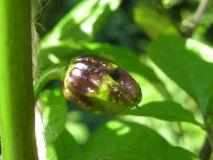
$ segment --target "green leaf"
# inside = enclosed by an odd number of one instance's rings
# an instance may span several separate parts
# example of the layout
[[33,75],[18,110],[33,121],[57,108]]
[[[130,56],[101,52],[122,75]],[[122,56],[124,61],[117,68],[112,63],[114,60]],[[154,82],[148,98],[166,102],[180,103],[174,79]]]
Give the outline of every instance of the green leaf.
[[59,43],[52,45],[48,46],[44,46],[40,48],[39,53],[37,57],[39,71],[41,72],[53,65],[56,64],[63,62],[65,62],[69,63],[72,57],[79,56],[80,53],[81,55],[82,50],[80,45],[76,42],[72,40],[65,40],[67,41],[62,41]]
[[212,94],[213,80],[213,66],[211,57],[208,56],[213,54],[213,50],[210,48],[202,44],[192,40],[187,40],[179,38],[169,37],[161,37],[152,43],[148,49],[148,53],[151,58],[164,72],[182,88],[191,96],[196,100],[201,107],[206,107],[208,104],[208,97]]
[[65,129],[63,131],[55,141],[52,145],[48,145],[47,148],[47,159],[56,160],[79,160],[81,155],[81,151],[80,147],[79,147],[70,133]]
[[53,145],[50,145],[46,146],[46,159],[49,160],[58,160],[57,155],[57,154]]
[[63,132],[67,118],[67,104],[66,100],[63,96],[61,90],[62,89],[57,88],[56,89],[48,90],[44,91],[41,95],[41,99],[43,116],[43,120],[45,128],[45,131],[46,143],[49,144],[53,143],[58,136]]
[[84,148],[83,158],[89,160],[102,160],[106,159],[113,160],[137,160],[141,159],[146,160],[163,160],[167,159],[178,160],[198,160],[198,157],[192,153],[182,148],[178,147],[174,147],[170,145],[170,144],[154,131],[145,126],[134,123],[125,122],[117,121],[110,121],[104,126],[95,131],[90,138],[88,142]]
[[158,35],[178,35],[177,31],[175,29],[172,25],[168,18],[157,10],[157,9],[150,6],[146,4],[141,3],[141,4],[136,5],[134,9],[134,19],[135,21],[148,36],[153,39],[157,38]]
[[44,46],[54,43],[56,43],[60,40],[68,39],[72,38],[76,40],[87,40],[92,38],[104,27],[106,23],[113,13],[117,10],[120,5],[122,0],[104,0],[106,1],[93,0],[87,1],[89,0],[82,0],[79,4],[74,7],[66,16],[59,21],[59,22],[49,34],[42,40],[41,45]]
[[[50,47],[46,47],[42,48],[38,56],[39,68],[42,70],[54,64],[66,61],[67,62],[69,62],[71,58],[75,57],[76,56],[91,54],[106,58],[113,61],[117,63],[121,66],[126,69],[131,73],[137,73],[137,74],[142,76],[152,83],[159,92],[166,98],[170,99],[171,97],[165,86],[152,69],[147,65],[143,63],[141,63],[140,58],[137,54],[130,50],[130,49],[112,45],[108,44],[94,43],[83,42],[79,43],[79,46],[73,46],[73,41],[70,42],[68,41],[55,45],[54,45]],[[77,49],[72,49],[75,48]]]
[[144,105],[137,109],[131,110],[123,114],[127,115],[144,116],[157,118],[163,120],[172,121],[183,122],[187,122],[199,125],[199,124],[195,119],[193,113],[185,109],[179,104],[175,102],[169,101],[164,101],[160,102],[152,102]]

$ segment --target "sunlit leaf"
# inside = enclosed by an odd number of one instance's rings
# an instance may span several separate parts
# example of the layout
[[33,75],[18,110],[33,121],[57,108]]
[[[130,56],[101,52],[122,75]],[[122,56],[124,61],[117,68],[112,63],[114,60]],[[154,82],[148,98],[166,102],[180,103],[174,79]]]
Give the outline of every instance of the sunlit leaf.
[[96,0],[82,0],[82,1],[63,17],[49,34],[41,41],[41,45],[44,46],[54,44],[58,42],[60,40],[69,39],[71,38],[77,40],[87,40],[92,38],[104,27],[106,23],[113,13],[114,12],[116,11],[120,4],[122,0],[106,0],[102,1]]
[[63,130],[63,131],[55,141],[54,143],[48,146],[47,147],[47,159],[56,160],[79,160],[81,155],[81,150],[79,146],[77,144],[72,136],[67,130]]
[[212,60],[206,57],[210,55],[206,51],[213,54],[213,50],[202,44],[198,43],[194,43],[190,40],[185,40],[180,38],[168,37],[162,37],[157,40],[153,42],[150,46],[148,50],[148,54],[157,65],[172,79],[191,96],[198,102],[201,107],[206,107],[208,104],[208,98],[212,95],[213,79],[213,67]]
[[175,29],[172,25],[168,18],[157,10],[156,8],[152,8],[152,7],[142,3],[137,5],[136,5],[134,9],[134,18],[136,22],[141,28],[150,38],[154,39],[159,35],[178,35],[176,30]]
[[46,147],[46,159],[49,160],[49,159],[54,160],[58,160],[56,152],[53,145],[49,145],[47,146]]
[[181,0],[162,0],[162,5],[166,8],[170,8],[176,5],[181,2],[183,1]]
[[68,121],[66,124],[66,128],[72,135],[75,139],[78,144],[84,144],[87,139],[89,136],[89,131],[86,125],[86,124],[78,122],[74,122]]
[[56,88],[56,89],[44,91],[41,95],[41,99],[43,116],[43,120],[45,128],[45,133],[46,143],[49,144],[50,144],[55,141],[62,132],[64,129],[67,117],[67,104],[66,100],[63,96],[60,89],[58,88]]
[[160,119],[169,121],[186,122],[192,123],[198,125],[200,124],[195,120],[193,113],[183,108],[180,104],[170,101],[163,101],[159,102],[152,102],[144,105],[137,109],[131,110],[123,114],[127,115],[144,116],[152,117]]
[[104,126],[99,129],[93,133],[88,142],[84,148],[83,158],[89,160],[95,160],[93,159],[100,160],[106,159],[113,160],[136,160],[140,159],[147,160],[163,160],[167,159],[178,160],[198,160],[198,157],[192,153],[182,148],[178,147],[171,146],[170,144],[154,131],[145,126],[134,123],[130,123],[118,121],[110,121]]
[[63,41],[59,42],[56,44],[44,47],[43,45],[39,51],[39,53],[37,57],[39,71],[43,71],[54,64],[59,64],[57,63],[65,62],[69,63],[71,59],[72,58],[81,54],[82,50],[81,48],[82,48],[78,43],[72,40],[67,40],[69,41]]
[[[141,62],[138,55],[132,51],[126,48],[121,47],[108,44],[94,43],[90,43],[82,42],[80,43],[81,48],[77,46],[77,49],[73,49],[73,46],[69,47],[68,42],[64,43],[62,43],[57,45],[45,48],[42,49],[39,55],[39,59],[41,59],[38,67],[44,69],[56,63],[65,62],[63,61],[69,62],[71,58],[75,57],[76,56],[92,54],[95,55],[111,60],[115,62],[119,65],[125,69],[126,69],[131,73],[137,73],[137,74],[142,76],[152,83],[165,98],[171,98],[165,86],[157,76],[153,70],[147,65]],[[51,57],[51,56],[58,60],[54,61]]]

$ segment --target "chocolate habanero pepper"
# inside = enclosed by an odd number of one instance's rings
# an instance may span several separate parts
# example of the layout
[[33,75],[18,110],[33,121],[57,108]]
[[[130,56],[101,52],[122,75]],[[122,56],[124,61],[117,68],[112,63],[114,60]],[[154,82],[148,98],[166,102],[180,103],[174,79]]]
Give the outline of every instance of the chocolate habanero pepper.
[[126,109],[133,107],[138,105],[142,98],[141,90],[139,84],[125,71],[113,63],[104,59],[94,56],[80,56],[82,57],[72,58],[71,62],[65,75],[63,86],[63,94],[67,99],[76,103],[81,107],[86,110],[91,112],[109,115],[114,115],[118,114]]

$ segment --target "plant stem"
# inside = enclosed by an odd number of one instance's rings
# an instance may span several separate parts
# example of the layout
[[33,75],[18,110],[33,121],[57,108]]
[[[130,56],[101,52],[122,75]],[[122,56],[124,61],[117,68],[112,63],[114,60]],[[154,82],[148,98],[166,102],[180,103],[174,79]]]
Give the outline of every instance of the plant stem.
[[203,160],[209,160],[211,156],[211,151],[212,151],[209,141],[208,136],[205,140],[204,144],[199,154],[200,159]]
[[35,101],[37,100],[40,93],[47,83],[51,81],[52,80],[57,80],[57,79],[62,81],[63,83],[64,77],[68,67],[67,64],[61,63],[62,64],[58,64],[53,66],[49,68],[45,71],[42,74],[38,79],[35,84],[34,89],[34,97]]
[[207,131],[209,143],[211,147],[212,151],[213,149],[213,128],[209,128]]
[[30,0],[0,0],[0,62],[0,122],[1,132],[2,152],[4,160],[37,160],[36,144],[35,140],[34,123],[34,112],[33,91],[32,68],[31,39],[31,5]]
[[186,27],[187,27],[187,34],[190,35],[191,35],[196,28],[199,24],[201,20],[203,14],[208,5],[209,0],[201,0],[194,14],[193,18],[190,22]]
[[168,18],[169,19],[171,23],[180,35],[184,37],[191,37],[192,34],[196,28],[199,24],[201,20],[203,14],[208,5],[209,0],[200,0],[200,2],[197,8],[191,21],[185,26],[182,26],[186,28],[185,29],[183,32],[181,29],[181,25],[180,27],[177,23],[166,8],[165,9],[162,3],[162,0],[156,0],[156,1],[160,7],[161,9]]

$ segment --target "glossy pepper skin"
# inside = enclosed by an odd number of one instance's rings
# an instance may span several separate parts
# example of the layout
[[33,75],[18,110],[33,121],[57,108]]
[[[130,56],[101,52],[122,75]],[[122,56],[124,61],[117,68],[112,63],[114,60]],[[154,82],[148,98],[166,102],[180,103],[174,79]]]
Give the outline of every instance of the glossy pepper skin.
[[141,90],[139,85],[127,72],[123,70],[115,64],[111,62],[101,58],[94,56],[80,56],[82,57],[73,58],[66,73],[65,78],[63,85],[63,94],[67,99],[76,103],[81,107],[86,110],[94,113],[98,113],[108,115],[114,115],[118,114],[126,109],[133,107],[138,105],[142,98]]

